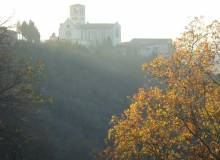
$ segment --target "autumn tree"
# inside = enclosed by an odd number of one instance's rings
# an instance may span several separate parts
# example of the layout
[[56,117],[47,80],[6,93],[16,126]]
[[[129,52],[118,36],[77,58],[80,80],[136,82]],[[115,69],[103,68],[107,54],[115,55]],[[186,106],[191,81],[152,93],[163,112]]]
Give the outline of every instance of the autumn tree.
[[[1,27],[4,28],[5,32],[0,32],[0,89],[0,159],[11,160],[22,160],[22,148],[23,144],[27,142],[28,137],[24,135],[25,126],[28,120],[26,115],[33,112],[33,108],[42,103],[46,101],[46,98],[40,94],[39,85],[40,79],[40,75],[43,69],[44,64],[41,60],[37,60],[35,63],[29,59],[19,58],[13,54],[13,50],[10,45],[5,47],[4,39],[9,39],[5,36],[10,36],[10,32],[8,31],[7,27]],[[3,34],[8,32],[9,34]]]
[[104,151],[104,155],[107,159],[118,160],[125,160],[134,159],[138,160],[145,159],[153,159],[168,160],[176,159],[201,160],[206,159],[215,160],[220,159],[220,84],[218,78],[218,66],[217,61],[220,51],[220,22],[214,21],[209,25],[205,25],[204,21],[200,18],[196,18],[187,26],[185,31],[180,38],[176,40],[174,45],[175,51],[170,58],[166,58],[159,56],[149,63],[143,65],[143,69],[147,75],[158,82],[158,85],[148,88],[142,88],[133,96],[131,105],[123,113],[120,117],[113,116],[111,121],[112,125],[108,132],[107,142],[108,146]]

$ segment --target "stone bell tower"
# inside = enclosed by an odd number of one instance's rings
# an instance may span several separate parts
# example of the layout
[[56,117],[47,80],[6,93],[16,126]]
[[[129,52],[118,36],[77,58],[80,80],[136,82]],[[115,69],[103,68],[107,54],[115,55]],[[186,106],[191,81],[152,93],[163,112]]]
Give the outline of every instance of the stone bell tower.
[[70,15],[71,21],[72,19],[74,23],[77,24],[85,24],[85,6],[80,4],[74,4],[76,5],[71,5],[70,8]]

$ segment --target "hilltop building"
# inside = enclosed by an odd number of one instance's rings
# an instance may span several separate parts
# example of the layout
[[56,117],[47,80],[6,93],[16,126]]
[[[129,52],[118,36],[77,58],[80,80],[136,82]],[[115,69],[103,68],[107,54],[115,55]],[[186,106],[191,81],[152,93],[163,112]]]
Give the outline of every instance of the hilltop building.
[[172,45],[172,39],[149,39],[141,38],[138,38],[134,39],[130,40],[132,41],[121,43],[118,48],[119,48],[121,53],[125,55],[131,54],[135,55],[139,55],[147,57],[154,57],[160,54],[164,55],[165,56],[170,56],[173,48]]
[[120,43],[121,41],[121,28],[119,23],[114,23],[110,24],[106,23],[85,23],[85,18],[86,20],[85,13],[85,5],[76,4],[71,6],[70,7],[70,16],[64,23],[60,24],[59,33],[59,39],[62,40],[68,40],[74,42],[72,43],[77,43],[86,46],[96,46],[100,44],[102,44],[108,41],[112,43],[114,46]]

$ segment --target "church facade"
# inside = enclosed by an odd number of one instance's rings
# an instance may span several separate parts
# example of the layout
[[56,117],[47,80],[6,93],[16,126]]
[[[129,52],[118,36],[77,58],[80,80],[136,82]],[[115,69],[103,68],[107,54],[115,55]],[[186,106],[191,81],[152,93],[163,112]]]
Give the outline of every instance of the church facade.
[[60,24],[59,33],[59,39],[62,40],[66,40],[85,46],[95,46],[100,45],[107,42],[110,43],[115,46],[121,42],[121,28],[119,23],[85,23],[85,6],[83,5],[78,4],[70,6],[70,16],[64,23]]

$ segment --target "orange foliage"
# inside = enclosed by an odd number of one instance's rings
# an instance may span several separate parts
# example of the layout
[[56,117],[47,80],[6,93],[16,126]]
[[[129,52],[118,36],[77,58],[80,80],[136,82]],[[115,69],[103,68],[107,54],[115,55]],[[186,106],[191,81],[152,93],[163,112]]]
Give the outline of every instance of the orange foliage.
[[149,75],[163,82],[161,88],[161,83],[156,87],[148,89],[141,89],[133,96],[131,104],[120,117],[112,117],[112,127],[109,129],[107,141],[109,146],[104,152],[106,156],[113,160],[126,160],[135,159],[140,160],[144,158],[167,159],[192,159],[196,160],[209,159],[220,159],[220,85],[216,79],[217,75],[213,73],[216,71],[215,57],[219,54],[220,44],[220,32],[219,28],[220,24],[216,21],[206,27],[199,18],[195,18],[189,25],[181,38],[177,39],[175,43],[175,52],[170,58],[166,58],[159,56],[150,63],[143,65],[143,70]]

